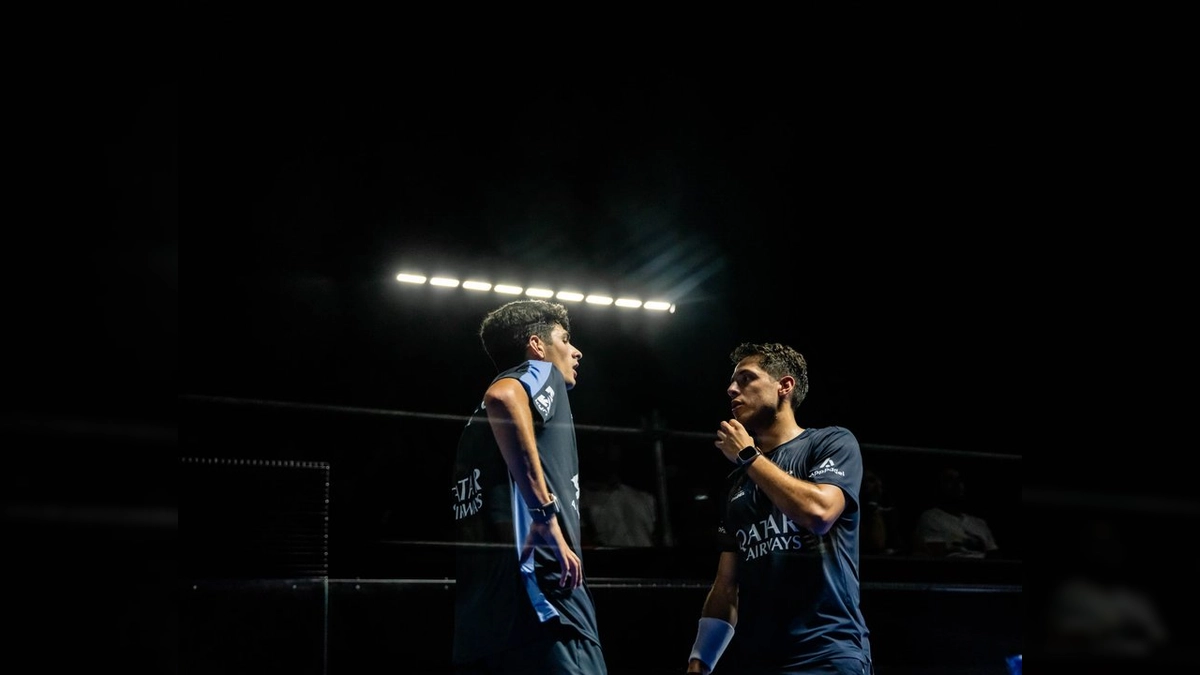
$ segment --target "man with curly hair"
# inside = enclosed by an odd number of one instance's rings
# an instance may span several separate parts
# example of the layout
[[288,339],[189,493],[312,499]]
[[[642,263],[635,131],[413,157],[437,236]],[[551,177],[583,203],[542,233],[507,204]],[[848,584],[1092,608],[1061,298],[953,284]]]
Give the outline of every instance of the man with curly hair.
[[729,478],[729,489],[718,530],[720,553],[716,577],[707,594],[687,669],[688,673],[710,673],[725,654],[720,672],[748,675],[815,673],[835,675],[865,675],[873,672],[868,628],[860,608],[859,555],[859,494],[863,473],[861,451],[855,436],[844,427],[802,428],[795,415],[809,388],[806,360],[800,353],[787,345],[742,343],[730,355],[734,368],[727,390],[733,417],[719,423],[715,445],[735,467]]
[[553,675],[606,675],[607,669],[599,638],[593,598],[586,580],[582,557],[579,499],[579,458],[568,392],[576,385],[582,353],[572,344],[568,312],[562,304],[539,300],[515,300],[487,313],[479,329],[483,348],[498,370],[460,436],[451,491],[457,545],[453,661],[456,673],[543,673]]

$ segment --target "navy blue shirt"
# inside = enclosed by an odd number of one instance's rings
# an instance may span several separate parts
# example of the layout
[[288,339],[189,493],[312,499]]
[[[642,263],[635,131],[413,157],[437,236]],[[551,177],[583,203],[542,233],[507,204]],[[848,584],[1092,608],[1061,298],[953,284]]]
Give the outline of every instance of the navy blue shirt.
[[[562,568],[552,553],[539,546],[523,566],[518,560],[531,523],[529,508],[510,476],[481,401],[463,429],[457,449],[451,504],[456,533],[456,599],[453,659],[457,663],[474,660],[523,643],[545,634],[538,624],[554,621],[573,628],[583,637],[599,644],[593,599],[585,580],[579,588],[558,588]],[[493,382],[506,378],[518,379],[528,394],[542,470],[549,489],[559,500],[561,511],[557,519],[570,547],[581,560],[578,462],[578,450],[566,382],[554,364],[532,359],[499,374]]]
[[860,609],[859,556],[858,552],[859,496],[863,467],[859,443],[849,430],[836,426],[806,429],[799,436],[771,451],[768,458],[791,476],[816,483],[837,485],[847,498],[845,510],[829,532],[820,537],[791,520],[774,505],[740,467],[732,473],[724,516],[717,535],[723,549],[738,555],[738,621],[729,653],[720,664],[725,672],[740,672],[754,668],[795,668],[834,658],[852,657],[870,663],[869,631]]

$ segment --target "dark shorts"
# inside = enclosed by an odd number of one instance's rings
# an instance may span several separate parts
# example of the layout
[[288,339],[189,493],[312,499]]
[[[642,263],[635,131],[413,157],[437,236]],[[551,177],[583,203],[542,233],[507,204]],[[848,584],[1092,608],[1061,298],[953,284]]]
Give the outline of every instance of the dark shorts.
[[601,646],[584,638],[575,630],[559,626],[548,626],[545,635],[533,641],[474,662],[460,665],[455,668],[456,675],[482,675],[486,674],[527,675],[607,675],[607,668]]

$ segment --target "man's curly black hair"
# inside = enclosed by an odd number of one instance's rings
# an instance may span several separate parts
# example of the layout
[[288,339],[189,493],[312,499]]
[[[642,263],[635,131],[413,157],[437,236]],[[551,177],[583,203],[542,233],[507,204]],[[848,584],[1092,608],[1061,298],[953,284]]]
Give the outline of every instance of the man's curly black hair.
[[479,333],[485,351],[498,371],[518,364],[526,360],[525,348],[530,335],[537,335],[548,342],[555,324],[561,325],[569,334],[570,324],[567,308],[563,304],[533,299],[524,299],[509,302],[489,312],[481,322]]
[[759,356],[759,366],[772,377],[777,379],[790,375],[795,379],[796,383],[792,393],[791,404],[793,411],[797,410],[808,393],[809,385],[806,360],[803,355],[791,347],[778,343],[747,343],[741,344],[732,351],[730,358],[733,366],[749,356]]

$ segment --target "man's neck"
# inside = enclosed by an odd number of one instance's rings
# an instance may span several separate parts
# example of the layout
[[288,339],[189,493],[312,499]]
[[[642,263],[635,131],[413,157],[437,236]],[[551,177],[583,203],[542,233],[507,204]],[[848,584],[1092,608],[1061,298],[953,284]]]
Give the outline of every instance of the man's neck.
[[761,451],[768,453],[777,447],[799,436],[805,430],[795,422],[791,415],[781,415],[766,429],[754,435]]

